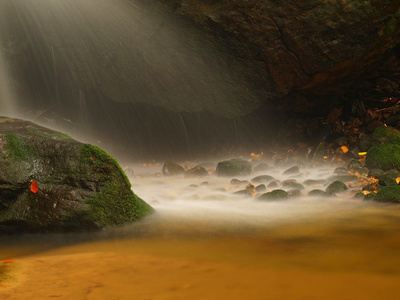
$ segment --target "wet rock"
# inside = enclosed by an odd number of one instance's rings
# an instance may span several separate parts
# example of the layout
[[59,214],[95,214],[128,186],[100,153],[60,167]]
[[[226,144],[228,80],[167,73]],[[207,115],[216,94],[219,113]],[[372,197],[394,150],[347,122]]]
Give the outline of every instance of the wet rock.
[[291,181],[287,182],[283,182],[282,184],[282,188],[287,189],[294,189],[303,190],[305,189],[303,185],[299,183],[295,182],[290,182]]
[[255,187],[255,191],[258,193],[262,193],[266,191],[266,186],[263,184],[261,184]]
[[316,180],[310,179],[305,181],[304,180],[303,185],[309,186],[316,185],[320,185],[326,183],[326,180],[322,179],[320,180]]
[[288,191],[286,192],[288,192],[288,196],[289,198],[293,198],[300,197],[301,195],[301,191],[298,189],[293,189]]
[[373,145],[371,137],[366,135],[364,135],[360,137],[358,143],[358,147],[361,152],[367,152],[372,146]]
[[360,170],[361,168],[362,170],[363,165],[364,164],[357,159],[353,159],[348,163],[347,168],[347,170],[353,173],[355,173],[355,172]]
[[266,186],[269,188],[275,188],[279,186],[279,183],[277,181],[273,181],[271,182]]
[[218,163],[216,170],[216,175],[222,177],[245,176],[251,174],[252,170],[252,164],[249,162],[244,160],[238,159],[231,159],[233,160],[225,161]]
[[277,189],[267,193],[265,193],[258,197],[257,200],[263,200],[274,201],[283,200],[288,198],[288,193],[285,191],[281,189]]
[[375,144],[395,144],[400,146],[400,131],[392,127],[391,127],[381,126],[383,127],[376,128],[372,135],[372,139]]
[[261,172],[266,171],[270,169],[269,165],[265,163],[260,163],[254,167],[253,171],[256,172]]
[[380,178],[380,175],[381,177],[384,173],[384,171],[383,170],[374,168],[375,169],[371,169],[368,173],[368,177]]
[[367,167],[371,169],[378,168],[384,170],[388,170],[400,167],[400,146],[392,144],[383,144],[371,148],[368,152],[366,158],[365,162]]
[[386,174],[390,175],[392,178],[397,179],[395,178],[400,178],[400,171],[396,169],[394,169],[387,171]]
[[343,175],[348,174],[348,170],[346,168],[342,167],[339,167],[334,170],[334,174],[339,175]]
[[272,181],[276,179],[275,178],[269,175],[259,175],[261,176],[257,176],[251,179],[251,182],[256,183],[267,183]]
[[197,166],[184,172],[184,177],[187,178],[200,177],[204,177],[209,175],[207,171],[204,167],[200,166]]
[[132,192],[130,182],[115,159],[99,148],[88,144],[81,143],[64,134],[42,127],[30,122],[2,117],[0,123],[0,232],[70,231],[95,230],[129,222],[142,218],[152,212],[152,208]]
[[373,193],[366,195],[365,200],[372,200],[380,202],[387,202],[400,203],[400,186],[387,186],[379,189],[377,193]]
[[361,192],[358,192],[358,194],[357,192],[353,198],[356,199],[364,199],[365,195]]
[[317,189],[313,189],[315,190],[311,190],[308,194],[308,196],[313,197],[326,197],[327,195],[323,190]]
[[396,178],[394,178],[389,174],[385,174],[379,178],[379,185],[384,186],[395,186],[397,185]]
[[249,184],[249,181],[245,180],[241,180],[234,178],[236,179],[232,179],[230,183],[232,185],[245,185]]
[[291,175],[298,174],[300,171],[298,166],[294,166],[286,170],[281,174],[285,175]]
[[346,184],[345,184],[341,181],[334,181],[326,188],[325,192],[330,194],[334,193],[332,194],[343,192],[347,190],[348,189]]
[[183,174],[185,171],[185,169],[180,165],[174,162],[170,161],[166,161],[163,166],[162,171],[163,175],[166,176],[173,176]]

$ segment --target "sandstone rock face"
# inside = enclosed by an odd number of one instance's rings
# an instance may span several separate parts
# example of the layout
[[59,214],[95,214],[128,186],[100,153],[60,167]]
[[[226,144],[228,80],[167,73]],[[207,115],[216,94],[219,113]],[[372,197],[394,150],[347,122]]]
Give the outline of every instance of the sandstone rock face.
[[23,120],[0,117],[0,232],[14,232],[94,230],[140,219],[152,211],[151,207],[133,193],[130,188],[130,183],[116,161],[109,155],[99,148],[88,144],[81,143],[65,135]]
[[237,55],[259,61],[268,74],[269,79],[275,86],[279,95],[284,96],[292,92],[302,91],[314,95],[336,93],[343,87],[353,83],[356,79],[375,68],[377,63],[385,61],[388,52],[399,43],[400,27],[400,1],[371,0],[367,1],[352,0],[344,1],[334,0],[322,1],[308,0],[304,1],[244,0],[159,0],[174,5],[178,13],[187,17],[230,42]]

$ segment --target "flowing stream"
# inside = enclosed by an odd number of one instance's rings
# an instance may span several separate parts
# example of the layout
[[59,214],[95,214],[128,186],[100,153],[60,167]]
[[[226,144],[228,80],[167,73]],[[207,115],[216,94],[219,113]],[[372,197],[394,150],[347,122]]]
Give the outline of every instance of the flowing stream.
[[48,297],[67,299],[240,299],[247,297],[254,299],[390,299],[400,291],[400,243],[398,227],[400,219],[400,207],[396,205],[384,205],[353,199],[356,186],[340,196],[331,198],[306,197],[308,190],[326,187],[334,167],[312,168],[301,168],[298,175],[282,175],[283,169],[276,168],[239,179],[244,181],[261,174],[274,176],[279,184],[289,179],[301,183],[309,179],[320,179],[320,184],[306,187],[301,196],[284,201],[267,202],[251,197],[238,196],[233,192],[244,189],[247,184],[231,185],[231,178],[211,176],[200,178],[185,178],[181,176],[161,176],[161,164],[151,166],[131,165],[135,173],[130,176],[134,191],[156,209],[156,213],[144,220],[112,230],[96,233],[51,234],[2,237],[1,258],[15,260],[7,265],[10,275],[0,290],[6,299],[42,299]]

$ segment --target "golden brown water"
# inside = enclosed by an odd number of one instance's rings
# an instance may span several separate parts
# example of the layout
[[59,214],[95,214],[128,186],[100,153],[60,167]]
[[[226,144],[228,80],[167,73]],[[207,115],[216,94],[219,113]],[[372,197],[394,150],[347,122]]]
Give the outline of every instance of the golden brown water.
[[206,191],[187,189],[187,183],[180,185],[181,179],[161,178],[134,178],[134,189],[139,195],[153,203],[158,212],[145,220],[111,231],[87,234],[65,234],[27,235],[16,237],[2,237],[0,260],[13,259],[12,263],[2,265],[8,270],[0,289],[0,299],[140,299],[145,300],[184,299],[397,299],[400,289],[400,205],[385,205],[355,200],[345,196],[334,199],[299,199],[278,203],[260,203],[252,199],[228,198],[211,187],[220,179],[213,179]]
[[[129,232],[142,232],[142,229],[125,228],[111,234],[99,235],[90,242],[90,237],[82,237],[79,243],[62,242],[62,236],[53,236],[57,241],[48,249],[42,245],[39,253],[14,257],[13,253],[21,252],[20,245],[1,250],[2,258],[15,258],[14,262],[8,265],[10,276],[0,288],[1,299],[45,299],[49,298],[70,299],[310,299],[395,299],[400,291],[400,235],[399,230],[400,206],[363,205],[360,209],[325,214],[299,223],[289,223],[255,231],[200,234],[201,230],[194,230],[194,235],[186,234],[191,230],[179,230],[170,223],[168,229],[161,230],[162,234],[148,233],[136,238],[129,237]],[[146,227],[147,220],[136,227]],[[48,238],[37,237],[49,243]],[[34,242],[31,250],[38,247]],[[193,226],[202,226],[194,221]],[[72,236],[63,236],[68,240]]]

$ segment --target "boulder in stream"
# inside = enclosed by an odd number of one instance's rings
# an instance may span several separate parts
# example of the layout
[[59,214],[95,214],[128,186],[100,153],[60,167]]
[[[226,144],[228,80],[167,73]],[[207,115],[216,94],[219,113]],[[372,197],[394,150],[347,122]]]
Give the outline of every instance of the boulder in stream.
[[0,233],[21,232],[56,231],[74,231],[95,230],[141,219],[153,211],[151,207],[132,192],[130,182],[115,159],[98,147],[76,141],[68,136],[23,120],[0,117]]

